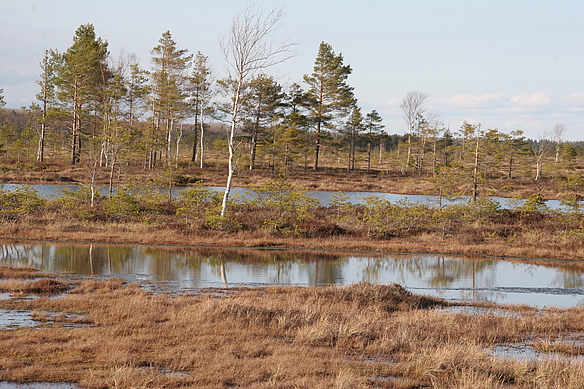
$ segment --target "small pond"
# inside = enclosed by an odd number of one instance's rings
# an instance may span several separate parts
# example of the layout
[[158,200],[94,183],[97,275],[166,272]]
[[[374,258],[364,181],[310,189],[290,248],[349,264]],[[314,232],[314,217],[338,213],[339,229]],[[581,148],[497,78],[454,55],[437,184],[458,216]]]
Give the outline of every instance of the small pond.
[[416,293],[431,295],[459,301],[487,301],[505,304],[525,304],[538,307],[550,306],[571,307],[584,304],[584,273],[567,263],[555,261],[542,261],[537,264],[528,264],[495,258],[440,255],[415,255],[359,253],[338,253],[333,251],[311,252],[307,251],[156,247],[144,246],[83,244],[38,244],[16,243],[0,245],[0,265],[17,266],[31,266],[50,272],[69,272],[85,276],[116,276],[148,285],[162,287],[178,291],[195,291],[207,287],[221,287],[283,285],[340,285],[363,282],[384,283],[398,282]]

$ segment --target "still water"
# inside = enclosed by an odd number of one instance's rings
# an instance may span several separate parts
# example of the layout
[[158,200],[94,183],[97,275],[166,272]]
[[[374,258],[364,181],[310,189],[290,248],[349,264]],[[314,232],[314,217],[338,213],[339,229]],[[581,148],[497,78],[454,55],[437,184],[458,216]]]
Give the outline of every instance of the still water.
[[540,307],[548,306],[569,307],[584,305],[584,273],[560,262],[542,262],[538,264],[527,264],[493,258],[433,255],[416,255],[356,253],[351,254],[330,252],[312,253],[300,251],[154,247],[141,246],[79,244],[17,244],[0,244],[0,265],[19,266],[31,266],[47,271],[69,272],[85,276],[116,276],[176,290],[193,291],[206,287],[264,286],[271,285],[341,285],[361,282],[386,283],[398,282],[415,293],[431,295],[457,301],[489,301],[504,304],[524,304]]
[[[439,200],[438,196],[424,195],[407,195],[390,193],[374,192],[353,192],[350,191],[342,193],[347,197],[347,201],[353,204],[364,204],[367,197],[375,196],[391,202],[396,202],[402,200],[406,200],[417,203],[434,204],[438,204]],[[37,191],[40,196],[46,198],[52,198],[60,196],[62,190],[66,189],[73,191],[77,191],[79,186],[75,184],[37,184],[28,186]],[[328,206],[333,199],[333,196],[340,192],[322,191],[307,191],[308,195],[318,200],[321,206]],[[491,197],[491,199],[497,202],[503,208],[508,208],[518,205],[516,200],[496,197]],[[249,198],[253,198],[253,190],[246,188],[236,187],[231,190],[232,195],[238,194]],[[546,205],[551,209],[559,209],[561,205],[558,200],[547,200]],[[182,190],[190,188],[183,186],[178,187],[173,187],[171,191],[172,196],[176,197]],[[24,185],[18,184],[5,184],[0,186],[7,190],[14,190]],[[223,187],[206,187],[206,189],[222,193],[226,189]],[[104,186],[100,188],[100,192],[103,196],[108,194],[108,188]],[[458,200],[462,202],[469,201],[468,197]],[[161,188],[162,193],[165,193],[166,189]]]

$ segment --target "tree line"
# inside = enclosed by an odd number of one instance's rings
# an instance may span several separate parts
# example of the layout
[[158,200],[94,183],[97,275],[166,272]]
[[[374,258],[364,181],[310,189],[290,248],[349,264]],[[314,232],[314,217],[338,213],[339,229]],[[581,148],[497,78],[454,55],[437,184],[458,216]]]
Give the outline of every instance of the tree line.
[[[551,176],[569,175],[576,156],[582,153],[582,144],[562,142],[565,126],[559,124],[536,140],[526,139],[521,131],[506,133],[465,122],[457,132],[447,128],[437,114],[426,109],[427,94],[415,91],[407,94],[400,104],[406,130],[404,135],[389,135],[383,129],[382,118],[376,110],[364,114],[347,79],[353,70],[329,44],[322,42],[319,46],[312,71],[304,76],[302,81],[284,87],[266,69],[295,55],[293,42],[283,41],[275,45],[267,37],[276,31],[284,14],[279,9],[265,14],[252,5],[235,17],[230,30],[220,41],[228,75],[218,80],[206,55],[180,48],[168,30],[151,50],[150,69],[143,69],[134,54],[122,53],[115,59],[109,54],[107,41],[97,36],[92,24],[81,25],[75,32],[72,45],[62,53],[52,49],[45,52],[40,65],[39,90],[34,103],[27,107],[27,124],[17,127],[7,120],[2,123],[2,152],[20,153],[36,148],[36,161],[43,162],[47,156],[47,146],[59,157],[67,150],[69,164],[75,165],[83,162],[96,171],[100,168],[109,169],[111,181],[121,165],[132,163],[149,170],[159,167],[171,170],[187,160],[201,169],[218,158],[226,161],[229,168],[228,189],[236,168],[285,170],[298,166],[315,169],[322,167],[323,150],[327,150],[327,157],[348,170],[363,169],[398,170],[402,173],[444,181],[445,187],[455,176],[473,182],[473,198],[486,177],[496,175],[510,178],[522,171],[533,170],[533,179],[542,179],[544,167]],[[212,124],[227,122],[224,135],[211,130]],[[0,89],[0,106],[4,103]]]
[[[179,158],[179,148],[187,128],[191,133],[191,161],[203,167],[205,162],[205,134],[211,122],[226,121],[234,124],[234,140],[248,143],[247,166],[255,169],[259,146],[270,156],[270,164],[291,165],[312,147],[314,169],[318,169],[320,148],[329,131],[344,125],[343,119],[352,111],[352,120],[345,125],[352,131],[365,125],[351,87],[346,82],[352,70],[328,43],[321,43],[313,72],[304,77],[306,91],[298,82],[284,88],[276,78],[262,71],[271,64],[256,62],[265,60],[259,52],[259,58],[225,58],[233,69],[227,77],[217,80],[204,53],[189,54],[188,50],[179,48],[170,31],[165,32],[151,52],[151,69],[142,69],[135,55],[123,52],[116,60],[110,56],[107,42],[96,35],[93,24],[79,26],[75,33],[72,44],[63,54],[55,50],[46,50],[40,65],[39,92],[34,103],[27,107],[31,117],[30,125],[37,130],[37,161],[45,160],[47,142],[67,140],[70,164],[98,158],[101,165],[116,165],[122,157],[141,155],[144,169],[152,169],[159,164],[170,164]],[[366,117],[371,134],[381,128],[379,115],[374,111]],[[238,54],[236,45],[250,43],[237,41],[225,41],[222,48],[226,55]],[[287,54],[290,44],[269,55]],[[280,15],[269,15],[272,24],[280,19]]]

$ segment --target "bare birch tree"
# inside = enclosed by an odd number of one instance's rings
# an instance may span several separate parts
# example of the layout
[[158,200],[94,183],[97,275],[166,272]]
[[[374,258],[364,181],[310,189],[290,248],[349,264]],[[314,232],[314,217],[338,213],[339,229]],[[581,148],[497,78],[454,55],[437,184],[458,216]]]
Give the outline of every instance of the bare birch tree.
[[536,159],[536,171],[535,180],[539,180],[541,178],[542,172],[543,157],[550,145],[549,136],[550,135],[549,131],[544,131],[543,133],[539,133],[536,141],[532,143],[532,151]]
[[220,47],[225,60],[229,82],[223,84],[230,86],[224,90],[229,100],[230,107],[231,123],[228,140],[228,177],[222,203],[221,216],[225,216],[235,168],[235,137],[242,107],[241,101],[245,86],[249,79],[259,71],[282,62],[296,55],[294,47],[297,44],[286,39],[276,43],[273,33],[281,27],[281,20],[285,14],[283,9],[274,9],[266,13],[256,4],[248,5],[245,10],[235,15],[229,31],[220,40]]
[[402,100],[400,107],[402,111],[402,115],[407,128],[407,153],[406,158],[402,167],[402,174],[405,173],[408,165],[411,161],[412,143],[412,135],[417,124],[418,118],[423,117],[427,110],[424,104],[428,97],[427,94],[420,91],[414,91],[408,93]]
[[552,130],[553,139],[556,145],[555,156],[555,164],[557,165],[559,161],[560,153],[561,149],[561,145],[563,141],[563,137],[567,129],[566,125],[562,123],[558,123],[556,124],[555,124]]

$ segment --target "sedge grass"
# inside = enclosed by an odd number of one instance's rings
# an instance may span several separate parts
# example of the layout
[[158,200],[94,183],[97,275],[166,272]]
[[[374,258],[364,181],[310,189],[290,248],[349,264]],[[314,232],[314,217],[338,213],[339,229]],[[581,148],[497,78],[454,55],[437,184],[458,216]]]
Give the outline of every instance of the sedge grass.
[[[235,387],[268,388],[357,388],[380,387],[409,388],[429,387],[444,388],[527,388],[558,387],[554,379],[568,389],[581,388],[584,377],[583,364],[569,360],[579,349],[565,347],[567,340],[584,334],[584,310],[578,309],[537,311],[523,306],[514,316],[470,315],[432,308],[449,305],[445,301],[411,294],[398,285],[359,284],[342,287],[270,287],[254,289],[238,289],[222,295],[212,292],[178,295],[152,294],[133,284],[118,279],[102,280],[89,279],[69,282],[70,292],[64,297],[0,301],[1,308],[35,310],[33,317],[41,323],[53,318],[50,326],[0,330],[0,380],[75,382],[86,388],[212,388]],[[489,350],[499,344],[533,342],[543,352],[564,352],[564,359],[526,361],[496,358]],[[66,325],[75,320],[83,322],[84,326],[71,328]]]

